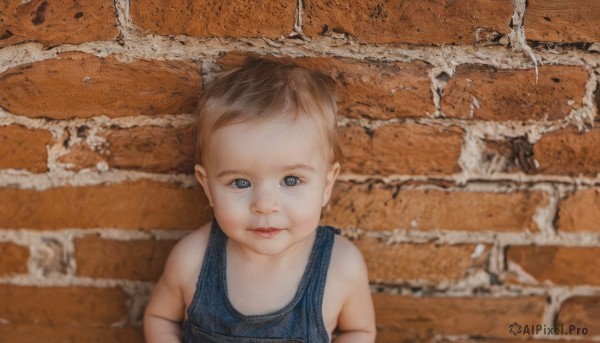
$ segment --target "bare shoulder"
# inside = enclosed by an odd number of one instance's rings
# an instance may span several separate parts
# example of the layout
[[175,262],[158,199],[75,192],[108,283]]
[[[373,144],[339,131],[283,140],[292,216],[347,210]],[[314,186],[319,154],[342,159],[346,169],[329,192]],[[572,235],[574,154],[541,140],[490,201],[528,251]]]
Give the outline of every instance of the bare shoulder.
[[187,257],[193,257],[192,254],[197,256],[200,251],[198,250],[203,250],[202,254],[206,249],[210,235],[211,222],[205,224],[198,229],[192,232],[180,240],[175,246],[171,252],[169,259],[173,258],[174,259],[178,260],[178,262],[186,262]]
[[345,281],[363,279],[367,277],[367,270],[365,261],[359,249],[348,239],[342,236],[336,235],[331,258],[331,270],[334,271],[335,276]]
[[186,236],[175,245],[170,254],[166,264],[163,276],[178,286],[182,292],[188,306],[194,292],[196,283],[203,261],[205,252],[208,245],[210,234],[211,223],[210,222]]

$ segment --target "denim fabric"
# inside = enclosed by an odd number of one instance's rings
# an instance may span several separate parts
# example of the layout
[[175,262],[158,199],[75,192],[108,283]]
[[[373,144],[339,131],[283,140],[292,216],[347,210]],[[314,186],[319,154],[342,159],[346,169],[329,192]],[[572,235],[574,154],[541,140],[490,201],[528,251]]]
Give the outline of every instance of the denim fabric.
[[335,233],[339,233],[336,229],[327,226],[317,228],[317,236],[306,268],[295,296],[289,304],[280,310],[264,315],[245,315],[237,311],[230,302],[227,295],[226,272],[226,249],[227,237],[221,230],[217,223],[213,220],[208,247],[206,251],[202,268],[197,282],[195,294],[188,310],[188,316],[183,325],[183,343],[195,342],[224,343],[286,343],[290,342],[320,343],[329,341],[322,317],[322,308],[323,296]]

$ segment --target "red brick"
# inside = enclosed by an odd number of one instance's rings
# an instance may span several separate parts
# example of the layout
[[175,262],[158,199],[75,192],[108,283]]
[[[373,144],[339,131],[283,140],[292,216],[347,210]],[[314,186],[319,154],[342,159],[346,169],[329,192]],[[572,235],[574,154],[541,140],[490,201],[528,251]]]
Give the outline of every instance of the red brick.
[[[338,113],[342,116],[356,118],[388,119],[399,117],[423,117],[435,112],[431,87],[431,82],[428,74],[431,67],[426,62],[417,61],[409,63],[405,62],[361,61],[342,58],[296,58],[285,59],[309,69],[317,70],[329,76],[335,81],[334,88],[338,102]],[[240,64],[247,55],[239,53],[229,53],[218,60],[224,69],[229,69]],[[268,55],[268,58],[277,59]]]
[[496,298],[482,297],[441,297],[419,298],[406,296],[379,294],[374,294],[374,300],[377,323],[380,332],[388,332],[388,336],[395,332],[400,332],[403,336],[422,341],[426,338],[438,334],[445,334],[458,335],[462,334],[475,335],[492,335],[509,338],[508,325],[513,322],[526,323],[542,323],[546,301],[544,297],[531,296],[517,297],[500,297]]
[[97,135],[106,139],[107,144],[101,146],[93,147],[78,144],[72,147],[66,155],[60,157],[59,161],[63,163],[71,163],[70,170],[79,170],[83,168],[94,168],[98,162],[106,162],[111,168],[144,171],[157,173],[170,172],[193,174],[195,159],[195,125],[181,128],[148,126],[141,126],[132,128],[116,129],[109,129]]
[[589,231],[600,232],[600,190],[596,189],[587,189],[578,191],[569,195],[560,201],[559,206],[559,210],[557,224],[558,230],[566,232],[576,232]]
[[583,175],[594,177],[600,172],[600,149],[597,148],[600,144],[600,129],[596,128],[581,134],[574,129],[569,129],[552,132],[544,135],[539,140],[534,146],[534,155],[539,164],[539,172],[545,174],[552,174],[576,176]]
[[103,343],[107,342],[116,343],[143,343],[144,339],[142,331],[142,328],[134,328],[128,327],[124,328],[88,326],[80,325],[65,325],[21,324],[17,325],[11,324],[0,325],[0,337],[2,337],[2,342],[19,343],[44,342],[45,343]]
[[49,1],[37,0],[29,1],[7,0],[0,3],[0,48],[10,45],[30,41],[40,42],[46,46],[64,44],[78,44],[91,41],[116,39],[119,33],[117,26],[116,13],[112,1],[106,0],[80,0],[76,1],[64,0]]
[[79,171],[86,168],[89,169],[97,168],[98,163],[106,162],[106,157],[107,149],[96,147],[90,147],[84,144],[75,144],[69,148],[69,152],[57,158],[58,161],[67,165],[63,168],[73,171]]
[[[562,304],[556,320],[556,326],[564,325],[566,331],[570,325],[575,325],[576,327],[588,329],[588,335],[600,335],[600,296],[576,296],[568,299]],[[571,331],[571,333],[575,333],[577,331]]]
[[133,229],[195,229],[209,220],[212,212],[203,192],[199,186],[195,188],[181,188],[172,184],[145,180],[120,184],[76,187],[58,187],[42,191],[7,188],[0,189],[0,227],[12,228],[49,229],[74,228],[110,228]]
[[493,172],[513,173],[524,172],[530,174],[561,175],[595,177],[600,169],[600,151],[596,148],[600,143],[600,129],[593,129],[579,134],[575,128],[546,133],[535,143],[531,145],[525,137],[518,137],[507,140],[484,140],[485,147],[481,157],[482,161],[480,166],[483,170],[488,169]]
[[329,205],[324,211],[324,221],[331,225],[342,227],[355,227],[371,230],[411,229],[416,230],[453,230],[478,231],[519,232],[526,230],[534,232],[539,230],[533,219],[537,208],[547,206],[548,198],[547,193],[537,192],[524,192],[502,193],[404,189],[399,190],[392,186],[377,184],[367,184],[357,185],[346,183],[336,183]]
[[414,124],[393,125],[383,126],[369,133],[364,128],[356,126],[347,127],[340,130],[340,143],[344,157],[343,171],[366,175],[375,174],[383,175],[406,174],[418,175],[423,174],[453,174],[461,171],[458,162],[463,142],[461,129],[451,128],[432,127]]
[[94,235],[74,240],[75,251],[74,255],[77,265],[76,275],[98,278],[125,279],[147,281],[156,281],[161,274],[167,258],[171,250],[177,241],[173,240],[131,240],[127,241],[103,239]]
[[84,118],[101,115],[114,118],[126,116],[192,113],[195,109],[201,88],[200,64],[186,61],[137,60],[130,63],[121,62],[112,56],[103,58],[81,53],[63,53],[59,58],[21,65],[10,69],[0,75],[0,106],[15,114],[31,117],[46,117],[55,119]]
[[474,258],[470,257],[475,252],[475,245],[468,244],[455,246],[428,244],[386,244],[370,238],[363,238],[353,242],[362,252],[367,264],[370,280],[388,282],[424,280],[429,282],[454,281],[460,280],[476,269],[484,269],[489,253],[489,247],[480,255]]
[[597,19],[600,15],[600,4],[594,1],[576,0],[571,0],[567,2],[559,0],[528,0],[524,21],[525,35],[527,40],[552,42],[596,42],[600,41],[600,28],[597,24]]
[[0,127],[0,169],[5,168],[24,169],[34,173],[45,173],[48,169],[47,162],[48,158],[47,147],[55,142],[52,136],[48,131],[36,129],[28,129],[19,125],[10,125],[8,126]]
[[535,70],[498,69],[490,66],[474,65],[463,65],[457,68],[455,76],[450,79],[444,91],[441,107],[443,112],[447,117],[502,121],[511,120],[515,121],[538,120],[546,119],[553,120],[565,118],[572,110],[582,107],[588,75],[584,67],[558,66],[539,66],[539,77],[536,84]]
[[296,1],[287,0],[267,1],[248,1],[238,0],[223,2],[174,2],[166,0],[131,0],[130,5],[130,13],[133,23],[140,28],[144,34],[149,33],[161,35],[181,35],[205,37],[211,36],[224,37],[263,37],[276,38],[289,35],[293,31],[296,8]]
[[[575,286],[586,285],[600,285],[600,262],[597,257],[600,252],[600,248],[594,247],[575,247],[553,246],[512,246],[507,248],[506,256],[508,262],[514,263],[540,283],[548,282],[555,285]],[[509,273],[510,280],[514,282],[520,282],[516,275]]]
[[509,25],[513,11],[512,1],[474,0],[457,2],[448,0],[440,1],[429,0],[423,1],[384,2],[372,0],[363,0],[350,2],[338,0],[323,2],[315,0],[306,0],[304,4],[303,19],[303,33],[315,38],[327,30],[346,33],[362,41],[374,43],[405,43],[431,45],[464,44],[475,44],[486,40],[484,36],[491,33],[492,41],[510,32]]
[[27,264],[30,255],[29,248],[19,245],[14,244],[9,242],[5,243],[0,243],[0,277],[13,275],[14,274],[22,274],[27,273],[28,269]]
[[0,285],[0,317],[12,324],[29,324],[33,323],[55,325],[82,325],[107,326],[127,321],[127,296],[123,290],[118,288],[65,287],[46,287],[24,286]]

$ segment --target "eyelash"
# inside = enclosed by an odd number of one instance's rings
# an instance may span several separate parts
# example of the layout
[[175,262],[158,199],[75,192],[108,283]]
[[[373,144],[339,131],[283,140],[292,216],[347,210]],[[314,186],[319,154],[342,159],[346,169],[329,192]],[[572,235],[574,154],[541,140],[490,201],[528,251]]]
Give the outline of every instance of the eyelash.
[[[305,182],[299,177],[294,175],[288,175],[284,177],[282,181],[284,186],[289,187],[295,187]],[[228,185],[236,189],[243,189],[251,187],[251,182],[245,179],[238,178],[233,180],[228,183]],[[291,185],[287,185],[284,181],[288,178],[294,178],[295,182],[295,184]],[[246,187],[239,187],[238,182],[239,181],[243,181],[247,182],[248,186]]]

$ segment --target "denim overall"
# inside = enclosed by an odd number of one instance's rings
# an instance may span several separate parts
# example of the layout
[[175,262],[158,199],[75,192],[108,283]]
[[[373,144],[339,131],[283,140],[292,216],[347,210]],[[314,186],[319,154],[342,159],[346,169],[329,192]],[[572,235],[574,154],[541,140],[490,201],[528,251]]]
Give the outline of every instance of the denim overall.
[[317,235],[305,270],[295,296],[291,302],[283,308],[272,313],[261,315],[245,315],[237,311],[231,304],[227,295],[226,266],[226,248],[227,238],[214,219],[213,221],[209,241],[193,299],[188,310],[188,316],[183,325],[183,342],[234,343],[273,343],[300,342],[321,343],[330,341],[322,317],[322,303],[328,268],[335,235],[339,231],[327,226],[317,228]]

